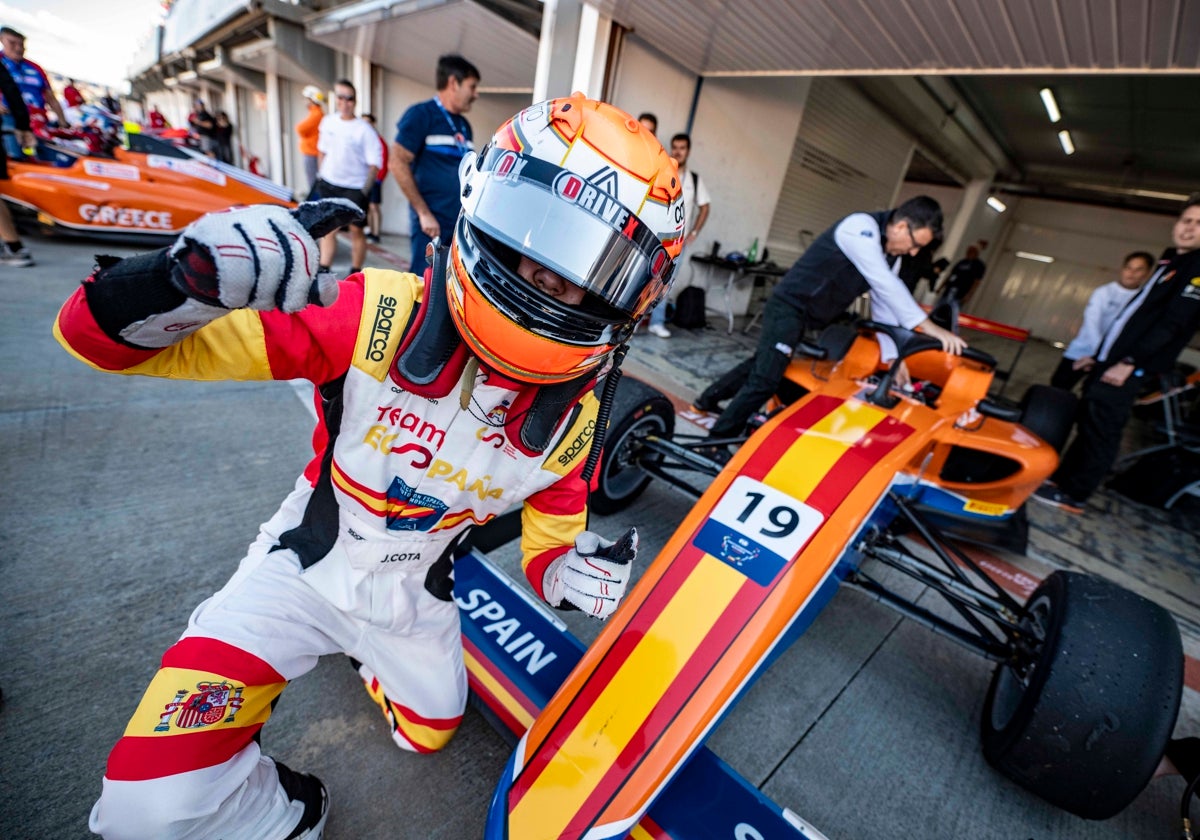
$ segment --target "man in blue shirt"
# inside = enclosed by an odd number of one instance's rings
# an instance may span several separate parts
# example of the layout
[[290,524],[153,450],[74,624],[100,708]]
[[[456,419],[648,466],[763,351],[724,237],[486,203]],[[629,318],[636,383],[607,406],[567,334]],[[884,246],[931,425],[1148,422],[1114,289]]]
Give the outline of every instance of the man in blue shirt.
[[425,251],[430,240],[444,234],[448,239],[461,208],[458,169],[462,157],[473,148],[471,126],[464,116],[476,98],[480,74],[476,67],[458,54],[439,57],[436,74],[437,94],[431,99],[411,106],[400,119],[390,156],[389,168],[410,205],[410,233],[412,242],[411,271],[422,275],[426,264]]

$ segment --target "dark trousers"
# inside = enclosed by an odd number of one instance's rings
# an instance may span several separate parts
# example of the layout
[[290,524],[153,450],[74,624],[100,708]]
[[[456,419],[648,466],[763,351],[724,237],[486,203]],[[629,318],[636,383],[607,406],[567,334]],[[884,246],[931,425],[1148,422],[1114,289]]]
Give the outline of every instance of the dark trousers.
[[706,388],[697,400],[697,404],[710,410],[715,410],[717,404],[735,395],[747,380],[754,367],[755,357],[751,356],[728,371],[717,380]]
[[1074,360],[1063,357],[1053,374],[1049,384],[1053,387],[1071,391],[1077,383],[1087,375],[1088,371],[1073,369]]
[[[760,339],[746,379],[710,431],[711,438],[735,437],[741,435],[750,417],[769,398],[776,393],[783,378],[794,348],[802,337],[805,323],[804,314],[799,310],[775,297],[769,299],[764,307]],[[717,382],[723,381],[733,373],[732,371]],[[745,370],[741,365],[735,371]]]
[[1124,428],[1130,417],[1144,380],[1142,376],[1131,374],[1123,386],[1115,387],[1101,382],[1100,377],[1107,366],[1097,365],[1090,373],[1084,385],[1083,396],[1076,420],[1076,435],[1066,452],[1053,478],[1061,490],[1078,501],[1084,501],[1099,487],[1111,468],[1117,457]]

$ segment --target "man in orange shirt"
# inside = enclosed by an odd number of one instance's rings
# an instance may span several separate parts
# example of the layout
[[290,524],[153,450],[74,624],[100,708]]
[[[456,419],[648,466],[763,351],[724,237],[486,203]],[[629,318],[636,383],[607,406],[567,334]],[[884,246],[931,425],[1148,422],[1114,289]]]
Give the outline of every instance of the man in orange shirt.
[[309,191],[316,182],[318,166],[318,152],[319,126],[325,114],[323,106],[325,95],[316,85],[308,85],[302,90],[302,94],[308,101],[308,113],[295,127],[295,131],[299,137],[299,150],[304,160],[305,174]]

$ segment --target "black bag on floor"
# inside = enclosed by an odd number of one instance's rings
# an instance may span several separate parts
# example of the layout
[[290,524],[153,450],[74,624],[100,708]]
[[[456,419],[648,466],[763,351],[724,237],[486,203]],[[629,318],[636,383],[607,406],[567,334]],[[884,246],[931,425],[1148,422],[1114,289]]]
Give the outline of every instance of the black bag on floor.
[[689,286],[680,292],[675,302],[675,308],[673,323],[680,328],[689,329],[702,328],[706,326],[705,303],[705,289],[695,286]]
[[1184,487],[1200,480],[1200,454],[1180,447],[1171,448],[1150,453],[1137,459],[1128,469],[1109,480],[1108,488],[1136,502],[1161,508]]

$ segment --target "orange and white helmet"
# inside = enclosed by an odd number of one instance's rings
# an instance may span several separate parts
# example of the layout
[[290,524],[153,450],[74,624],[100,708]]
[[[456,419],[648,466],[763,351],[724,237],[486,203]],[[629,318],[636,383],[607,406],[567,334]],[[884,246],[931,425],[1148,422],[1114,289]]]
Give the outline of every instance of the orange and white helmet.
[[[578,94],[530,106],[503,124],[479,155],[467,154],[460,167],[463,206],[451,244],[447,281],[450,312],[460,335],[484,364],[513,379],[535,383],[563,382],[597,369],[631,335],[638,321],[666,294],[682,246],[684,211],[678,168],[656,139],[626,112]],[[516,270],[523,255],[585,290],[583,303],[569,306],[522,279]]]

